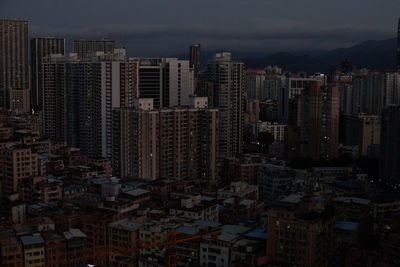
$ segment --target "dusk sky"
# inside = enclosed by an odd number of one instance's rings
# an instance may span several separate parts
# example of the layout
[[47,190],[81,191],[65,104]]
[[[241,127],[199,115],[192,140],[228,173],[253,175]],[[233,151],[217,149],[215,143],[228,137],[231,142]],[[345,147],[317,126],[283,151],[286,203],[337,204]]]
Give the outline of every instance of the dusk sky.
[[191,43],[201,43],[205,50],[227,50],[268,53],[282,51],[311,50],[323,50],[349,46],[367,40],[379,40],[395,37],[400,7],[399,0],[271,0],[145,0],[141,1],[131,0],[0,0],[0,18],[8,18],[25,19],[30,21],[30,33],[32,37],[45,36],[66,37],[69,44],[74,39],[84,37],[88,39],[106,37],[117,40],[120,47],[125,46],[130,56],[156,56],[186,53]]

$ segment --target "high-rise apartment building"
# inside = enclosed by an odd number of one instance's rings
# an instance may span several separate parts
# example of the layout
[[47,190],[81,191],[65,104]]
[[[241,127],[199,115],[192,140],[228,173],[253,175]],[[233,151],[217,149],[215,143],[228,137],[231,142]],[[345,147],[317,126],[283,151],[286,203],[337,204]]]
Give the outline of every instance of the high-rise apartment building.
[[201,70],[201,45],[199,44],[193,44],[195,45],[191,45],[189,51],[189,65],[192,70],[193,70],[194,82],[194,87],[197,88],[198,76]]
[[281,122],[288,122],[290,114],[289,113],[289,109],[290,101],[303,93],[304,89],[308,87],[310,83],[314,82],[319,81],[323,84],[327,83],[326,82],[326,76],[312,76],[307,78],[297,77],[291,77],[284,79],[280,80],[280,88],[278,91],[278,120]]
[[112,54],[117,47],[117,42],[114,40],[110,40],[105,38],[101,40],[88,40],[84,39],[76,40],[73,41],[73,52],[77,54],[79,59],[83,59],[91,56],[92,54],[93,53],[98,52],[102,52],[105,54]]
[[158,162],[157,158],[159,154],[158,137],[158,124],[159,120],[158,116],[158,112],[152,108],[146,110],[140,109],[125,108],[115,109],[113,113],[113,143],[114,147],[113,154],[113,167],[114,175],[120,177],[143,178],[157,179],[159,177]]
[[249,99],[268,100],[278,101],[278,92],[280,92],[286,84],[287,78],[282,75],[280,70],[276,67],[270,67],[265,70],[253,69],[248,69],[246,72],[246,92]]
[[65,39],[61,38],[46,37],[44,38],[35,38],[31,39],[30,53],[31,53],[31,102],[31,106],[36,109],[42,109],[42,104],[42,67],[43,59],[47,56],[53,54],[58,54],[65,55]]
[[381,176],[389,182],[396,185],[400,183],[400,118],[400,105],[389,105],[388,107],[384,108],[382,113],[381,120],[381,142],[380,165],[380,170]]
[[201,68],[201,45],[199,44],[195,44],[190,46],[190,50],[189,52],[190,58],[189,56],[190,67],[194,69],[195,76],[200,72]]
[[217,53],[212,60],[208,61],[205,72],[205,84],[210,87],[204,90],[209,98],[209,102],[213,107],[218,108],[219,148],[219,158],[234,156],[242,152],[244,127],[243,128],[245,103],[244,98],[245,77],[244,62],[234,62],[231,57],[231,53],[224,52],[222,53]]
[[398,25],[397,42],[397,49],[396,54],[397,52],[396,56],[397,62],[396,61],[397,65],[397,71],[400,71],[400,17],[398,21]]
[[90,157],[106,157],[112,159],[112,108],[133,106],[135,97],[137,93],[138,59],[125,60],[125,51],[121,49],[116,49],[113,54],[105,54],[100,52],[96,58],[80,60],[74,55],[67,57],[52,55],[43,65],[43,93],[44,97],[43,114],[43,134],[55,140],[66,140],[69,146],[80,147],[84,153]]
[[[17,93],[13,94],[10,92],[17,90],[29,90],[29,75],[28,52],[28,22],[19,20],[0,20],[0,107],[7,108],[11,108],[20,107],[20,104],[12,105],[11,102],[27,102],[27,105],[22,104],[23,107],[29,106],[29,99],[24,98],[25,94],[19,94]],[[25,112],[30,111],[29,110],[21,110]]]
[[310,157],[314,159],[332,159],[337,157],[337,153],[339,126],[339,92],[337,86],[322,86],[316,82],[311,84],[306,94],[303,95],[305,99],[304,103],[306,112],[303,122],[306,124],[306,134],[308,142],[308,152]]
[[63,61],[64,57],[60,54],[59,56],[54,55],[50,57],[43,59],[42,71],[40,81],[41,79],[43,101],[42,102],[43,128],[43,134],[54,141],[66,141],[67,137],[66,133],[67,129],[67,87],[67,68],[69,67],[67,63]]
[[345,145],[357,145],[359,149],[361,155],[365,156],[373,154],[374,147],[379,146],[380,142],[380,134],[381,130],[380,119],[377,115],[367,115],[361,114],[357,116],[353,115],[344,117],[345,133]]
[[[337,152],[339,128],[339,90],[337,86],[328,85],[324,85],[319,81],[313,81],[308,83],[301,95],[296,96],[291,102],[289,114],[288,140],[289,144],[288,148],[290,153],[289,157],[296,157],[311,158],[315,160],[325,160],[332,159],[337,157]],[[292,142],[297,143],[295,146]]]
[[157,58],[153,59],[141,59],[139,65],[139,91],[138,96],[141,98],[152,98],[154,102],[154,107],[156,108],[189,105],[190,101],[191,82],[190,75],[189,61],[185,60],[179,60],[175,58]]
[[352,90],[352,108],[354,116],[360,113],[379,116],[384,107],[393,104],[400,104],[400,73],[393,71],[386,71],[371,71],[365,75],[356,77],[353,79]]
[[217,138],[217,109],[186,107],[167,108],[156,110],[150,106],[142,105],[143,108],[128,109],[124,108],[114,110],[114,140],[113,167],[115,175],[123,177],[156,179],[168,177],[215,182],[216,178]]

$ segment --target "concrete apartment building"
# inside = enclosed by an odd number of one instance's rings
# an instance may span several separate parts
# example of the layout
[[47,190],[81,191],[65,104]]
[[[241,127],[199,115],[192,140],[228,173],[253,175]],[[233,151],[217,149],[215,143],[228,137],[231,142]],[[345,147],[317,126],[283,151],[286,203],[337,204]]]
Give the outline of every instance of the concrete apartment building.
[[84,39],[76,40],[73,41],[73,51],[77,54],[79,59],[83,59],[91,56],[92,54],[93,53],[98,52],[102,52],[105,54],[113,53],[114,49],[117,48],[117,43],[115,40],[111,40],[104,38],[101,40],[88,40]]
[[3,151],[3,170],[4,174],[3,185],[3,192],[6,194],[11,194],[18,191],[18,185],[22,179],[33,177],[38,175],[38,164],[37,153],[33,152],[29,146],[23,145],[12,145],[7,147]]
[[180,60],[176,58],[149,58],[147,59],[141,59],[139,65],[139,89],[138,97],[143,98],[152,98],[154,102],[154,107],[157,108],[190,105],[190,92],[193,91],[191,79],[191,72],[188,60]]
[[68,146],[79,147],[89,158],[100,157],[112,158],[112,110],[116,108],[134,107],[137,97],[148,99],[152,97],[155,108],[175,106],[184,106],[192,104],[189,95],[191,88],[189,62],[185,60],[179,60],[175,58],[151,59],[140,59],[135,58],[125,59],[125,49],[114,49],[112,53],[97,52],[81,59],[75,53],[68,56],[52,55],[44,59],[43,70],[43,134],[54,140],[67,141]]
[[290,100],[295,98],[296,96],[300,96],[306,88],[308,88],[311,83],[318,82],[325,84],[327,76],[311,76],[306,78],[300,77],[290,77],[285,80],[281,80],[280,88],[278,92],[278,122],[288,122],[290,114],[289,106]]
[[206,237],[201,241],[200,246],[200,266],[207,266],[226,267],[231,266],[231,251],[234,245],[244,234],[250,230],[250,228],[244,226],[234,225],[223,225],[221,231],[221,235],[214,237]]
[[20,239],[22,243],[24,254],[24,266],[27,267],[45,267],[45,245],[44,240],[38,232],[37,234],[33,234],[28,236],[21,236]]
[[229,157],[231,158],[225,158],[222,168],[221,176],[222,184],[227,185],[234,181],[240,181],[245,182],[248,184],[253,185],[257,184],[257,176],[259,165],[261,164],[262,160],[260,156],[248,154],[245,154],[238,158]]
[[151,105],[146,110],[123,108],[114,110],[114,151],[113,164],[114,174],[121,177],[144,178],[156,179],[166,177],[175,177],[183,179],[210,181],[216,181],[217,139],[217,109],[187,107],[152,110]]
[[[268,221],[267,258],[268,264],[279,265],[322,266],[328,266],[334,262],[335,252],[335,241],[334,237],[335,221],[334,211],[332,207],[320,208],[318,206],[310,207],[305,206],[302,208],[300,202],[295,203],[281,202],[276,204],[268,210]],[[317,203],[311,202],[310,206]]]
[[70,228],[68,232],[64,232],[64,236],[66,240],[66,244],[67,258],[68,266],[86,266],[88,262],[87,236],[80,230],[75,228]]
[[142,224],[135,222],[128,218],[122,220],[114,222],[109,225],[108,232],[108,243],[109,241],[108,249],[109,265],[114,266],[121,266],[132,267],[137,266],[138,256],[139,251],[137,249],[139,243],[138,238],[139,230]]
[[394,185],[398,185],[400,182],[400,139],[400,106],[396,105],[390,105],[383,110],[381,118],[381,138],[380,169],[380,173],[383,178],[389,182]]
[[199,73],[200,73],[202,67],[201,60],[201,45],[199,44],[195,44],[190,46],[189,53],[189,66],[192,71],[193,75],[193,88],[192,93],[193,95],[196,91],[198,84]]
[[[146,221],[143,225],[139,230],[139,237],[141,241],[144,245],[147,245],[165,241],[168,235],[166,234],[169,232],[174,231],[181,226],[181,223],[177,221],[170,217],[167,217],[160,220],[154,220]],[[148,248],[140,250],[140,258],[145,260],[149,257],[154,258],[159,258],[164,259],[164,248],[156,246],[154,247]],[[139,266],[142,266],[139,262]]]
[[243,146],[244,124],[245,102],[245,71],[243,62],[236,62],[232,60],[231,52],[222,52],[215,55],[213,59],[208,61],[207,65],[204,71],[204,77],[205,83],[210,88],[202,89],[204,96],[208,96],[209,100],[210,106],[218,108],[219,150],[219,159],[221,160],[226,157],[230,157],[242,152]]
[[76,54],[65,57],[61,55],[53,55],[44,60],[43,69],[43,133],[51,139],[59,141],[67,141],[68,146],[80,147],[85,154],[91,158],[105,157],[112,159],[112,109],[122,107],[133,107],[138,90],[138,59],[125,59],[125,49],[115,49],[111,55],[98,52],[90,58],[79,60]]
[[31,74],[31,106],[37,109],[42,109],[42,103],[42,67],[43,59],[47,56],[54,54],[58,54],[65,55],[65,38],[43,37],[40,38],[32,38],[30,42]]
[[300,96],[296,96],[292,101],[290,109],[290,120],[288,130],[289,143],[288,148],[289,157],[296,157],[311,158],[314,160],[327,160],[337,158],[338,152],[339,122],[339,91],[337,86],[331,85],[324,85],[318,81],[310,81]]
[[216,199],[210,200],[202,200],[201,195],[195,195],[191,196],[187,195],[182,197],[178,202],[170,206],[169,211],[170,215],[179,217],[191,220],[200,220],[218,222],[218,202]]
[[52,266],[67,267],[67,257],[66,240],[64,236],[54,231],[48,231],[42,232],[42,236],[45,242],[45,258],[46,266]]
[[263,132],[267,132],[274,136],[274,140],[277,141],[284,141],[286,136],[287,126],[287,124],[275,122],[261,121],[258,122],[254,124],[251,124],[252,128],[252,133],[254,136],[258,136],[259,134]]
[[373,155],[372,151],[375,147],[380,145],[380,139],[381,129],[380,120],[379,116],[373,115],[369,115],[362,114],[356,115],[345,116],[345,145],[357,145],[362,156]]
[[0,233],[0,263],[2,266],[6,266],[23,267],[24,265],[23,249],[21,241],[16,237],[13,231],[4,231]]
[[260,197],[264,202],[265,204],[269,204],[277,200],[280,196],[285,194],[288,190],[290,186],[294,181],[296,177],[296,172],[292,169],[288,167],[281,166],[269,164],[260,164],[258,171],[258,182],[260,193]]
[[29,47],[28,32],[28,22],[21,20],[7,20],[1,19],[0,22],[0,75],[0,107],[7,109],[11,108],[21,112],[29,112],[30,108],[29,89],[30,89],[29,72],[29,58],[28,51]]

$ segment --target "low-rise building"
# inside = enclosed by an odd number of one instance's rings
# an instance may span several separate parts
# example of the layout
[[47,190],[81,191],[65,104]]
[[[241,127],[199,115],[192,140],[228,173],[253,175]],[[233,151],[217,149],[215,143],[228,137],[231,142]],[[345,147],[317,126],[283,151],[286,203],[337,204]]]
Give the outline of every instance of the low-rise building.
[[245,226],[233,225],[224,225],[221,230],[221,234],[214,237],[210,236],[203,239],[200,244],[200,266],[207,266],[226,267],[230,266],[231,258],[231,250],[234,245],[243,235],[251,229]]
[[229,187],[220,189],[218,191],[218,199],[223,199],[234,198],[239,200],[240,201],[247,199],[256,200],[258,200],[258,186],[254,185],[250,185],[244,182],[232,182]]
[[45,245],[46,267],[58,266],[59,267],[67,267],[67,253],[66,240],[64,236],[54,231],[51,230],[49,231],[42,232],[42,235],[45,241]]
[[138,236],[139,230],[142,225],[129,218],[128,218],[109,224],[108,233],[108,261],[110,266],[119,266],[132,267],[137,266],[138,250]]
[[335,239],[334,234],[336,223],[335,221],[334,210],[331,206],[326,206],[322,203],[318,203],[314,198],[309,200],[300,200],[297,202],[277,202],[268,209],[267,244],[267,260],[269,264],[276,265],[284,265],[319,266],[330,266],[335,263]]
[[0,232],[0,266],[7,266],[22,267],[24,266],[23,249],[21,241],[17,238],[12,230]]
[[67,248],[67,256],[68,266],[86,266],[87,262],[87,237],[81,230],[74,228],[73,228],[68,231],[63,233],[66,240]]
[[269,204],[276,200],[280,196],[285,194],[288,190],[290,186],[294,181],[297,175],[295,171],[288,167],[281,166],[269,164],[261,164],[259,169],[258,178],[258,182],[260,190],[260,196],[265,204]]
[[192,196],[187,196],[181,198],[170,206],[169,210],[170,215],[181,217],[186,219],[197,220],[218,221],[218,201],[215,199],[202,199],[201,195],[196,195]]
[[44,240],[41,236],[41,235],[37,233],[37,234],[28,235],[24,236],[21,236],[20,239],[22,243],[24,254],[24,266],[27,267],[45,267],[45,245]]

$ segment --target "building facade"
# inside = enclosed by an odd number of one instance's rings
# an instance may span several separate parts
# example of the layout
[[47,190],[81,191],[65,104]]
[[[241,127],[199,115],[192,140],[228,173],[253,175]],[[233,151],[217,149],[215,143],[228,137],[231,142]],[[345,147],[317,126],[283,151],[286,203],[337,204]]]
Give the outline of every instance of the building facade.
[[125,59],[125,49],[115,49],[113,54],[97,53],[97,57],[86,60],[78,60],[77,56],[64,57],[60,55],[51,55],[43,65],[43,133],[53,140],[62,141],[67,141],[68,146],[79,147],[90,158],[106,157],[112,159],[112,108],[127,107],[133,107],[138,90],[138,59]]
[[192,87],[190,66],[188,60],[181,60],[174,58],[150,58],[148,59],[141,59],[139,65],[139,90],[138,97],[143,98],[152,98],[154,103],[154,107],[157,108],[179,106],[190,105],[190,92],[193,91]]
[[207,64],[204,78],[211,90],[203,90],[208,92],[209,102],[213,107],[218,108],[219,148],[219,158],[222,159],[226,157],[234,156],[242,152],[243,146],[245,100],[244,96],[245,82],[245,78],[244,63],[233,61],[229,52],[222,53],[217,53]]
[[156,110],[145,110],[124,108],[114,110],[114,153],[113,164],[114,174],[122,177],[145,178],[154,179],[168,177],[174,177],[185,179],[216,181],[217,135],[217,110],[206,108],[181,108]]
[[338,145],[339,129],[339,91],[337,86],[329,85],[323,85],[318,81],[309,82],[309,83],[302,93],[293,99],[290,108],[290,117],[288,129],[288,148],[290,155],[288,157],[295,157],[310,158],[314,160],[327,160],[337,158],[338,153],[337,149]]
[[[12,95],[11,92],[15,90],[30,90],[29,82],[28,43],[28,22],[19,20],[0,20],[0,97],[0,106],[7,109],[11,108]],[[13,98],[20,101],[24,100],[29,102],[29,99],[17,99]]]
[[380,165],[380,173],[383,178],[392,184],[398,185],[400,182],[400,155],[399,151],[400,147],[400,106],[396,105],[392,105],[387,107],[383,111],[381,121],[381,142]]
[[345,116],[345,145],[358,145],[360,155],[365,156],[372,153],[373,146],[379,146],[380,142],[380,134],[381,130],[380,119],[377,115],[365,115],[361,114],[357,116]]
[[65,39],[61,38],[46,37],[44,38],[35,38],[31,39],[30,45],[31,71],[31,106],[36,109],[41,109],[42,107],[42,69],[42,65],[44,57],[53,54],[58,54],[65,55]]
[[268,209],[268,220],[267,259],[268,263],[278,265],[322,266],[329,266],[334,261],[335,251],[335,242],[334,238],[335,218],[332,208],[317,211],[313,210],[309,211],[300,209],[297,205],[286,204],[277,205]]
[[38,175],[38,164],[37,153],[33,152],[29,146],[23,145],[12,145],[5,148],[3,152],[4,175],[3,182],[3,192],[6,194],[10,194],[16,192],[19,184],[23,179],[33,177]]
[[117,42],[114,40],[109,40],[105,38],[101,40],[88,40],[84,39],[76,40],[73,41],[73,52],[77,54],[79,59],[83,59],[91,56],[92,53],[98,52],[102,52],[106,54],[113,53],[115,48],[117,48]]

